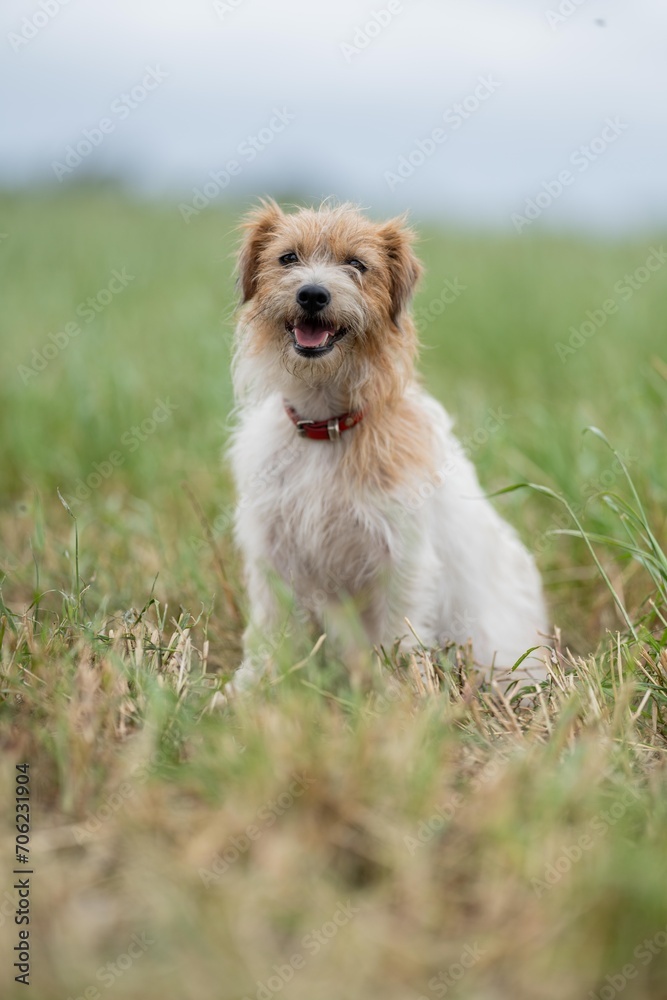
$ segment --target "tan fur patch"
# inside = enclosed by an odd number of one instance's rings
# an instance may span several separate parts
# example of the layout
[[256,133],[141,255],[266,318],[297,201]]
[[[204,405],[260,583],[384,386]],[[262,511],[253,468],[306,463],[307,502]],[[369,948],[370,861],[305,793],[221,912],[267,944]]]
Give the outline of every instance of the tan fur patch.
[[[413,251],[414,235],[402,218],[379,224],[369,220],[349,205],[300,210],[286,215],[273,201],[265,201],[244,223],[245,236],[237,259],[243,306],[240,317],[235,364],[239,370],[251,358],[252,377],[264,380],[265,391],[282,391],[291,404],[290,392],[306,396],[302,405],[329,408],[328,412],[298,412],[315,420],[356,409],[364,410],[364,420],[346,436],[344,468],[352,488],[360,482],[385,491],[414,476],[416,470],[430,471],[431,442],[429,429],[406,394],[407,387],[414,382],[418,340],[409,309],[412,294],[423,269]],[[331,326],[346,332],[325,356],[314,358],[298,355],[289,329],[297,317],[296,293],[305,281],[324,285],[332,298],[323,315]],[[280,260],[292,252],[299,260],[287,266]],[[357,260],[365,266],[363,273],[349,262]]]

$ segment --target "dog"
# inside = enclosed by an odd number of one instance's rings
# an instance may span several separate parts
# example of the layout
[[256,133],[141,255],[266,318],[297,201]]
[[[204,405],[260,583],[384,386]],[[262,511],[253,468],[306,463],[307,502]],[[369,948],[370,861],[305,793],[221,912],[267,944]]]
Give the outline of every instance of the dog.
[[[352,602],[366,647],[440,647],[471,642],[475,663],[487,678],[500,676],[543,639],[547,622],[540,577],[533,560],[515,533],[482,493],[475,470],[452,431],[452,420],[439,403],[423,390],[415,371],[418,342],[409,304],[423,269],[414,251],[415,236],[402,217],[378,224],[347,203],[285,213],[273,200],[265,200],[245,219],[237,266],[241,302],[232,367],[238,419],[229,452],[238,495],[235,533],[243,558],[251,616],[245,635],[245,658],[231,685],[244,690],[262,673],[272,635],[280,630],[285,613],[276,593],[276,580],[289,590],[299,615],[330,635],[342,607]],[[513,676],[520,681],[544,679],[545,666],[526,657]]]

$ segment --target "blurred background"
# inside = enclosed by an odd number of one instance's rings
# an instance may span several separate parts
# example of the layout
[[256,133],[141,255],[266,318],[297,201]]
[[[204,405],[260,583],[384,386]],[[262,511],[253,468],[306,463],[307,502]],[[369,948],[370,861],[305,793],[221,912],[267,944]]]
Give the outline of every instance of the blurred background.
[[[145,196],[190,195],[233,159],[241,169],[219,193],[232,201],[267,191],[314,199],[330,195],[360,202],[378,212],[412,210],[421,216],[510,230],[512,215],[564,168],[573,168],[578,180],[545,214],[546,226],[589,231],[635,232],[664,221],[667,210],[663,165],[667,140],[664,49],[667,9],[656,0],[500,0],[416,0],[311,4],[304,0],[194,0],[42,1],[4,0],[1,17],[5,53],[0,70],[4,98],[0,142],[0,180],[7,187],[68,184],[96,178],[112,179]],[[415,173],[392,186],[386,176],[439,126],[448,135]],[[105,117],[114,128],[71,172],[58,174],[53,165]],[[606,149],[603,141],[574,169],[569,158],[595,141],[610,117],[623,123],[623,130]],[[239,148],[270,126],[275,108],[287,110],[289,123],[254,147]],[[149,66],[164,74],[142,98],[140,84]],[[494,84],[476,107],[471,97],[482,79]]]

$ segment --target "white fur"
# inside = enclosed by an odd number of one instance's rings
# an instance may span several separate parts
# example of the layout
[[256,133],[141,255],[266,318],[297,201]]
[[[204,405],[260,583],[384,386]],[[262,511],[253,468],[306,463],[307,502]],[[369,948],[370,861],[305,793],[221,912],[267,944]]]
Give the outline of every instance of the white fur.
[[[256,652],[280,624],[280,613],[271,579],[273,573],[293,591],[297,607],[323,630],[345,594],[357,599],[367,644],[390,647],[399,636],[407,647],[416,642],[406,623],[406,618],[427,647],[472,640],[475,660],[483,669],[511,667],[530,647],[542,643],[547,621],[538,573],[533,560],[514,531],[483,496],[474,468],[453,434],[451,420],[441,405],[414,383],[407,389],[427,425],[435,431],[437,473],[382,495],[358,488],[351,494],[341,475],[341,460],[356,430],[352,429],[336,442],[301,439],[283,409],[284,397],[306,418],[321,419],[342,412],[334,392],[325,386],[311,387],[276,365],[273,391],[268,390],[264,366],[241,354],[239,423],[230,451],[239,498],[235,536],[244,556],[252,618],[246,636],[246,660],[234,682],[240,688],[256,675],[261,657]],[[543,679],[545,668],[534,659],[525,661],[517,675]]]

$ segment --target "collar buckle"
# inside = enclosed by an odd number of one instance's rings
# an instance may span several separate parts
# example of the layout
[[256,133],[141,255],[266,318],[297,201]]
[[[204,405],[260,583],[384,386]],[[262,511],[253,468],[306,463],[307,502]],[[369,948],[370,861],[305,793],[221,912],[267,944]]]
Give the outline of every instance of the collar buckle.
[[296,410],[285,401],[284,405],[287,415],[295,426],[299,437],[322,441],[323,440],[336,441],[340,440],[342,433],[352,428],[362,420],[364,414],[361,410],[347,413],[327,419],[319,420],[300,418]]
[[314,424],[314,420],[304,419],[300,419],[295,422],[296,429],[300,437],[307,437],[307,432],[306,428]]

